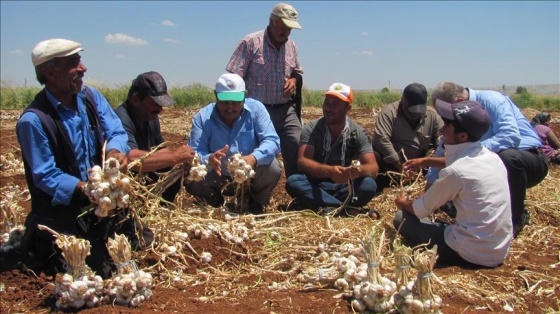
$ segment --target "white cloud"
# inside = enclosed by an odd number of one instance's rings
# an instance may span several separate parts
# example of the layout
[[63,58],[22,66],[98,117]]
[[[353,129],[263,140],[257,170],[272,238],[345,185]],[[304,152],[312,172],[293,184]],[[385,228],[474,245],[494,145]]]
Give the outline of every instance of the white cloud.
[[9,52],[12,54],[23,54],[25,53],[24,50],[20,49],[16,49]]
[[166,26],[176,26],[176,24],[169,20],[165,20],[163,21],[162,21],[161,25]]
[[361,34],[363,36],[369,36],[369,33],[368,32],[362,31]]
[[365,50],[361,52],[361,55],[367,56],[371,56],[373,55],[373,51]]
[[126,59],[126,56],[124,55],[118,54],[120,55],[115,55],[115,58],[118,59]]
[[131,36],[121,33],[116,33],[114,34],[107,34],[104,39],[106,43],[118,43],[128,45],[140,46],[141,45],[148,45],[148,43],[146,40],[139,38],[135,38]]
[[176,39],[170,38],[164,38],[163,41],[171,43],[176,44],[180,43],[180,41]]

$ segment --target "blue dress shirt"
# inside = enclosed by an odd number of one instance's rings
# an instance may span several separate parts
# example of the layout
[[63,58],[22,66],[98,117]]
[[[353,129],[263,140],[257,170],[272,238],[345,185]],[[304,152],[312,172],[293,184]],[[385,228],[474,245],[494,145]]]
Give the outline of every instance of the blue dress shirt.
[[[35,113],[29,112],[22,115],[17,124],[16,131],[22,152],[28,162],[32,172],[33,181],[37,187],[49,195],[53,196],[52,205],[69,205],[76,186],[78,182],[87,180],[87,170],[93,166],[92,159],[97,153],[95,144],[97,140],[95,131],[91,129],[85,106],[86,96],[84,88],[77,96],[77,113],[62,105],[46,88],[46,94],[49,101],[55,109],[67,130],[71,142],[74,146],[81,177],[77,178],[62,171],[57,166],[46,134],[39,119]],[[106,151],[113,149],[126,154],[131,150],[127,144],[128,138],[119,119],[113,111],[106,99],[94,88],[89,87],[92,91],[105,137],[107,141]]]
[[216,103],[212,103],[201,109],[195,116],[192,121],[192,126],[189,144],[200,157],[200,162],[208,165],[208,160],[211,154],[216,151],[223,148],[226,144],[229,145],[229,149],[221,164],[221,170],[223,174],[229,174],[225,160],[235,153],[239,153],[244,156],[252,154],[256,158],[257,166],[270,164],[280,150],[280,140],[274,128],[268,112],[262,103],[251,98],[245,98],[244,108],[241,114],[234,122],[231,128],[224,123],[220,118]]

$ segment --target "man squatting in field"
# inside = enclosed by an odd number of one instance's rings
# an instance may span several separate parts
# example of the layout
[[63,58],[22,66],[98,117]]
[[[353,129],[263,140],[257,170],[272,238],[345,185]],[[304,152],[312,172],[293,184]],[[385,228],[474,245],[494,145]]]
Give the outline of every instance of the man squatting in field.
[[[440,131],[444,138],[446,167],[440,171],[439,177],[425,193],[415,200],[408,199],[407,194],[403,193],[394,200],[399,209],[394,218],[394,226],[406,239],[408,245],[413,247],[422,244],[437,245],[438,265],[457,265],[471,267],[496,267],[504,261],[508,253],[513,233],[510,204],[510,197],[507,182],[507,170],[500,158],[483,145],[480,140],[491,125],[489,113],[475,101],[465,101],[453,104],[436,99],[436,110],[443,120],[444,124]],[[457,211],[454,224],[433,222],[425,218],[448,201],[452,201]]]
[[115,231],[134,237],[133,223],[129,220],[122,223],[124,216],[118,215],[101,219],[91,213],[78,217],[90,202],[84,191],[87,179],[87,170],[101,163],[102,144],[107,141],[105,158],[116,158],[120,163],[120,169],[126,169],[128,152],[127,137],[120,121],[105,98],[95,89],[83,85],[83,76],[87,70],[78,52],[83,50],[80,43],[64,39],[50,39],[38,43],[32,51],[32,60],[38,81],[45,86],[23,113],[15,127],[24,162],[25,174],[31,197],[31,210],[25,221],[26,230],[22,242],[23,250],[34,255],[29,268],[52,275],[65,271],[65,263],[60,250],[54,242],[54,236],[47,231],[37,229],[38,224],[45,225],[59,233],[73,235],[88,240],[92,247],[86,262],[98,275],[108,279],[115,267],[106,247],[107,238],[114,235]]

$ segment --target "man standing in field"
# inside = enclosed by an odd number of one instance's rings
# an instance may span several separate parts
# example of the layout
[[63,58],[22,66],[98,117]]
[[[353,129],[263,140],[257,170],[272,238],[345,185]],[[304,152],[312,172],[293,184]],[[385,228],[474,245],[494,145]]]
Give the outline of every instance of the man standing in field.
[[[45,86],[21,115],[16,127],[16,131],[24,162],[25,174],[31,197],[31,211],[25,221],[26,230],[21,244],[24,250],[34,255],[32,269],[52,275],[67,271],[64,259],[51,233],[37,228],[40,223],[62,234],[73,235],[88,240],[91,245],[91,253],[86,259],[87,264],[99,275],[107,279],[116,268],[106,248],[106,240],[131,222],[121,214],[101,219],[91,213],[82,213],[91,202],[84,192],[88,178],[87,171],[95,165],[101,165],[102,158],[115,158],[119,161],[121,171],[126,169],[128,152],[127,137],[120,121],[105,98],[96,89],[83,85],[83,76],[87,70],[78,52],[83,50],[81,44],[67,39],[50,39],[38,43],[32,51],[32,60],[38,81]],[[129,235],[131,240],[139,241],[132,231]],[[102,148],[106,141],[106,155],[102,156]]]
[[[128,136],[128,145],[131,150],[127,157],[130,163],[142,158],[141,164],[131,170],[146,172],[152,181],[156,181],[160,178],[154,171],[169,171],[173,166],[184,163],[190,163],[194,156],[194,150],[185,143],[172,149],[167,147],[159,149],[148,156],[144,157],[153,149],[164,142],[160,128],[159,115],[165,107],[171,106],[176,102],[168,95],[165,81],[159,73],[153,71],[139,74],[132,82],[126,101],[114,110],[119,117]],[[181,186],[181,181],[179,180],[162,192],[162,197],[168,202],[172,203]]]
[[378,116],[375,126],[372,142],[374,152],[379,168],[379,174],[376,180],[379,192],[391,184],[391,177],[386,173],[390,171],[401,173],[403,169],[402,164],[408,159],[424,157],[437,147],[439,132],[442,122],[434,109],[427,106],[427,91],[424,85],[417,83],[407,85],[400,100],[384,106]]
[[[341,83],[334,83],[325,94],[323,106],[323,117],[307,123],[303,129],[298,154],[298,165],[302,174],[294,174],[288,177],[286,184],[286,190],[303,208],[307,208],[317,211],[330,212],[344,204],[346,208],[365,206],[375,195],[377,186],[374,179],[378,173],[378,168],[368,135],[363,128],[346,116],[350,110],[353,99],[353,93],[350,87]],[[356,160],[360,163],[352,165]]]
[[[406,239],[408,245],[412,247],[422,244],[437,245],[438,264],[467,266],[468,267],[496,267],[505,260],[510,246],[513,231],[512,227],[509,190],[506,182],[507,172],[499,157],[479,141],[491,124],[489,113],[475,101],[464,101],[452,104],[437,99],[435,105],[438,113],[443,119],[444,124],[441,131],[446,149],[446,167],[441,170],[439,177],[427,191],[416,200],[409,200],[405,192],[396,198],[395,203],[399,209],[394,218],[394,226]],[[448,201],[452,201],[457,210],[454,224],[439,223],[424,219]]]
[[248,202],[246,210],[254,214],[262,213],[263,207],[269,204],[272,191],[279,181],[281,174],[281,169],[278,161],[275,157],[279,151],[280,142],[272,124],[270,117],[263,104],[256,100],[246,97],[247,93],[243,79],[238,74],[226,73],[219,78],[215,88],[216,103],[212,103],[201,109],[193,118],[189,145],[194,148],[200,159],[201,163],[208,165],[210,169],[204,180],[197,182],[191,182],[186,185],[187,191],[212,206],[219,207],[225,202],[221,190],[227,183],[232,181],[232,174],[228,171],[226,161],[236,153],[241,154],[244,161],[255,171],[255,175],[251,182],[249,197],[244,197]]
[[270,15],[268,27],[264,30],[258,31],[247,35],[239,43],[226,67],[227,72],[236,73],[245,80],[250,97],[259,101],[264,104],[272,120],[275,129],[280,138],[281,150],[286,177],[298,172],[297,165],[297,150],[302,127],[297,106],[294,101],[298,83],[301,85],[303,71],[299,61],[297,45],[289,37],[292,29],[301,29],[298,19],[298,13],[293,6],[285,3],[279,3],[273,9]]

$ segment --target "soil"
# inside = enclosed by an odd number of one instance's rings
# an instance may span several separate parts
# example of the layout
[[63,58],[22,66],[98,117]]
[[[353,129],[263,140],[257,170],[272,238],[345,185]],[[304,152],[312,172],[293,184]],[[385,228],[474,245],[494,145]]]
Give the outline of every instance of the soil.
[[[443,313],[508,312],[509,306],[519,313],[547,313],[560,311],[560,241],[558,205],[558,181],[560,174],[559,166],[551,166],[548,178],[539,185],[548,188],[544,199],[537,188],[530,189],[527,202],[533,215],[531,224],[513,243],[507,259],[501,266],[493,269],[466,269],[457,267],[437,268],[434,273],[445,282],[437,286],[437,293],[443,298]],[[287,279],[278,272],[252,272],[250,267],[266,261],[250,258],[249,252],[257,251],[263,242],[249,241],[243,246],[232,246],[215,237],[204,239],[193,238],[189,240],[193,250],[211,252],[214,257],[209,267],[191,262],[182,272],[195,275],[201,271],[229,271],[240,275],[227,278],[227,282],[208,281],[178,285],[156,280],[153,296],[134,308],[105,304],[99,307],[80,311],[86,313],[261,313],[352,313],[350,296],[342,294],[333,287],[332,282],[307,288],[295,286],[282,291],[267,289],[267,285]],[[17,264],[19,257],[15,254],[1,254],[0,293],[0,313],[36,313],[61,312],[55,307],[54,288],[54,279],[46,275],[23,271]],[[181,141],[188,134],[189,122],[196,109],[166,109],[161,115],[164,137],[167,141]],[[21,155],[15,133],[15,123],[21,111],[2,110],[0,149],[2,156],[12,152],[18,159]],[[8,174],[2,169],[0,183],[3,200],[7,193],[14,193],[19,205],[28,213],[30,206],[24,174]],[[135,253],[141,270],[162,262],[167,270],[177,267],[171,259],[163,260],[160,255],[148,251]],[[373,130],[375,112],[370,109],[353,108],[350,116],[369,131]],[[275,213],[290,201],[283,188],[285,180],[284,176],[273,193],[274,207],[266,208],[267,212]],[[320,108],[304,108],[303,119],[308,120],[321,116]],[[389,222],[391,212],[380,205],[380,200],[373,199],[370,207],[378,208]],[[552,112],[554,119],[551,125],[556,134],[560,134],[559,112]],[[353,224],[354,220],[343,218],[332,218],[333,222],[342,225]],[[186,197],[182,208],[192,208],[192,198]],[[385,223],[387,231],[394,234],[390,223]],[[189,251],[184,248],[184,255],[190,255]],[[21,225],[25,217],[21,215],[20,220]],[[528,116],[535,111],[524,112]]]

